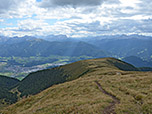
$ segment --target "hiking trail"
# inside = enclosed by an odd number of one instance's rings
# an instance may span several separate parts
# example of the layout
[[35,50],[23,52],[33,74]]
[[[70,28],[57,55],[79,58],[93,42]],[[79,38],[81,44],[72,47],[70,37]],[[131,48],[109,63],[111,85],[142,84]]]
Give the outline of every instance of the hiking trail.
[[109,93],[105,90],[104,90],[98,81],[95,81],[95,82],[97,85],[100,91],[105,94],[111,97],[113,100],[110,104],[109,106],[105,107],[103,111],[102,110],[102,114],[116,114],[114,110],[115,109],[115,105],[120,103],[120,100],[110,93]]

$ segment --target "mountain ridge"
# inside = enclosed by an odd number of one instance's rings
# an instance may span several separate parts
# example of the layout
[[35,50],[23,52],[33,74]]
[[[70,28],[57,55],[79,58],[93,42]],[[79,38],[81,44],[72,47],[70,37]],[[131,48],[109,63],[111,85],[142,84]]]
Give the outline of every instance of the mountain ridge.
[[96,46],[80,41],[81,42],[70,42],[72,41],[61,42],[55,41],[51,42],[40,39],[32,39],[34,40],[30,40],[13,44],[6,44],[0,45],[1,46],[0,51],[0,56],[5,57],[15,56],[24,57],[37,56],[41,56],[45,57],[53,55],[66,56],[84,56],[82,55],[88,56],[101,57],[105,57],[109,55],[111,55],[110,54],[98,49]]
[[[66,74],[70,73],[70,80],[63,83],[57,83],[52,86],[45,89],[39,93],[35,95],[31,95],[26,98],[25,97],[21,100],[7,108],[7,107],[0,111],[2,113],[13,114],[11,113],[19,114],[23,114],[27,113],[32,114],[39,114],[46,113],[44,114],[57,113],[100,113],[104,111],[109,106],[113,100],[111,97],[101,92],[95,82],[98,82],[106,92],[120,100],[119,104],[117,103],[114,107],[113,112],[118,114],[127,113],[151,113],[151,106],[150,102],[152,101],[151,96],[151,89],[149,89],[149,84],[151,84],[151,72],[147,72],[131,71],[123,71],[119,68],[127,70],[129,65],[132,70],[136,70],[133,66],[129,64],[114,58],[104,58],[102,59],[95,59],[85,60],[66,65],[52,69],[63,71],[61,68],[64,68],[64,73]],[[31,73],[24,81],[29,79],[29,77],[33,77]],[[140,105],[137,103],[143,103]],[[47,75],[42,73],[41,75],[43,78],[42,74]],[[39,89],[38,85],[37,86]]]
[[[76,79],[88,73],[93,71],[98,68],[101,69],[108,68],[110,71],[110,69],[114,71],[115,68],[115,70],[134,71],[138,71],[138,69],[131,65],[120,60],[113,58],[103,58],[101,59],[96,59],[84,60],[61,66],[53,68],[35,72],[31,73],[26,77],[19,83],[17,84],[15,88],[17,88],[20,93],[21,91],[21,97],[26,96],[33,94],[36,94],[45,89],[55,84],[63,83],[69,81]],[[106,75],[106,72],[105,73]]]

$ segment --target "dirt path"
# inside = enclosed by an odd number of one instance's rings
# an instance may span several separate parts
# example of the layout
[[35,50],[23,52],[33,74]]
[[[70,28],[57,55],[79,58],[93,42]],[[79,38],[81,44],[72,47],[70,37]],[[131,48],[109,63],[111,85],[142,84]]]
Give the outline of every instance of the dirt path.
[[115,109],[115,105],[120,103],[120,100],[113,95],[109,93],[105,90],[104,90],[98,81],[95,81],[95,82],[100,90],[100,91],[109,96],[114,100],[110,103],[110,105],[106,107],[105,107],[103,111],[102,110],[102,114],[116,114],[114,110]]

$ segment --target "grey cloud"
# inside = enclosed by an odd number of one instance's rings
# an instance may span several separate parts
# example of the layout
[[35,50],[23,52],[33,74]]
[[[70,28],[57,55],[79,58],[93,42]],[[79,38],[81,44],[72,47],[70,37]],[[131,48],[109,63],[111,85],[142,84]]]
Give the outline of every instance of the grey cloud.
[[132,7],[127,7],[124,9],[133,10],[135,9]]
[[111,23],[109,25],[112,32],[117,31],[124,34],[127,33],[125,34],[130,33],[152,33],[152,31],[149,30],[152,30],[151,20],[137,20],[123,19],[119,19],[121,20],[114,21]]
[[96,8],[92,7],[87,7],[89,8],[82,9],[81,13],[83,14],[96,13],[97,13],[98,10]]
[[140,0],[141,2],[137,4],[139,7],[139,9],[138,13],[144,15],[152,15],[152,1],[150,0]]
[[7,12],[7,11],[12,9],[13,8],[17,8],[17,7],[20,2],[20,0],[0,0],[0,14]]
[[119,4],[121,2],[118,0],[105,0],[104,2],[107,4]]
[[70,6],[74,7],[83,6],[96,6],[101,5],[104,0],[43,0],[40,5],[42,7],[47,8],[59,6]]
[[76,34],[83,32],[81,31],[86,31],[88,34],[88,36],[90,32],[91,33],[95,35],[98,35],[102,33],[110,33],[111,31],[108,26],[109,25],[104,25],[104,26],[100,24],[100,21],[93,21],[95,22],[87,23],[76,23],[78,24],[74,23],[66,23],[67,26],[71,28],[74,32]]
[[66,23],[67,26],[71,28],[74,32],[75,33],[81,33],[81,31],[85,31],[89,33],[93,33],[94,35],[109,34],[109,35],[112,34],[131,34],[129,33],[143,34],[143,33],[145,34],[152,33],[152,24],[151,26],[152,19],[142,20],[138,20],[122,19],[118,19],[120,20],[115,20],[114,22],[114,20],[109,23],[105,23],[104,25],[101,25],[99,21],[92,22],[90,23]]

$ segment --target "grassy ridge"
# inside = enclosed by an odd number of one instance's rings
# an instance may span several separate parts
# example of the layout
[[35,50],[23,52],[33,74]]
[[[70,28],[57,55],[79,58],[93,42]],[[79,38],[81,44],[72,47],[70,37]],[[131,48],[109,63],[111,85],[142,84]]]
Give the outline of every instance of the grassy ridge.
[[[125,113],[134,114],[140,113],[144,114],[148,114],[152,113],[152,97],[151,99],[152,93],[152,72],[125,71],[119,70],[124,69],[130,67],[134,68],[131,70],[137,70],[132,66],[116,59],[110,58],[106,58],[104,59],[98,59],[81,61],[68,65],[63,66],[58,68],[65,68],[61,71],[66,74],[68,73],[72,79],[77,78],[77,77],[82,76],[75,80],[56,85],[49,88],[36,95],[23,99],[16,103],[6,108],[1,112],[5,114],[47,114],[54,113],[61,114],[78,113],[82,114],[86,113],[89,114],[96,113],[100,113],[111,103],[113,99],[100,91],[95,82],[98,81],[105,90],[120,100],[120,103],[116,105],[115,110],[116,114],[127,114]],[[116,66],[116,62],[120,66]],[[67,78],[68,80],[72,80],[71,79]]]
[[[137,70],[136,68],[131,65],[113,58],[109,58],[107,59],[101,59],[89,60],[81,61],[66,65],[50,69],[48,69],[36,72],[30,74],[24,79],[16,86],[17,88],[21,93],[21,97],[26,96],[33,94],[36,94],[49,87],[55,84],[63,83],[64,82],[73,80],[78,78],[81,76],[85,75],[86,73],[91,71],[91,67],[90,69],[91,64],[95,65],[98,67],[100,67],[101,64],[102,66],[105,61],[105,67],[113,66],[112,68],[127,70]],[[92,63],[93,60],[95,63]],[[97,62],[95,62],[96,60]]]
[[21,81],[21,83],[20,83],[16,86],[17,88],[21,93],[21,97],[26,96],[33,94],[36,94],[49,87],[55,84],[64,83],[62,82],[70,81],[76,79],[86,72],[88,72],[87,71],[86,67],[82,65],[82,62],[75,62],[77,63],[67,65],[54,68],[50,69],[48,69],[44,70],[29,74],[26,78]]

